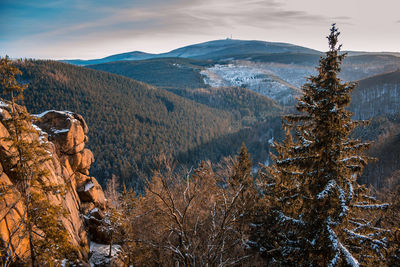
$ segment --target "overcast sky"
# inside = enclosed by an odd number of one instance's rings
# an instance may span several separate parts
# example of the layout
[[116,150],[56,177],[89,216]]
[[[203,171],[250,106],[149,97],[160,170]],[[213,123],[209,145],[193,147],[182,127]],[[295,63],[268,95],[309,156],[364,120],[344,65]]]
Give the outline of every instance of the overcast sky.
[[327,47],[326,39],[331,23],[336,22],[341,32],[341,42],[344,50],[381,51],[400,52],[400,0],[255,0],[35,0],[0,0],[0,55],[8,55],[15,58],[25,57],[32,58],[68,59],[77,58],[86,59],[103,57],[113,54],[138,50],[153,53],[165,52],[186,45],[230,37],[237,39],[285,42],[325,51]]

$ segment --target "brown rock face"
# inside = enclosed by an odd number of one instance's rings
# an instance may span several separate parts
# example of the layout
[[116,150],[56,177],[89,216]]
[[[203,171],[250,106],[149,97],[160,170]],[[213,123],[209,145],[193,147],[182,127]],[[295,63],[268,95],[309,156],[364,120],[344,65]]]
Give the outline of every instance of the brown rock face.
[[91,165],[94,161],[94,157],[92,153],[89,149],[85,148],[82,151],[72,155],[69,155],[68,158],[69,163],[72,169],[77,170],[77,171],[86,175],[89,175],[89,169]]
[[[68,111],[57,111],[51,110],[38,115],[38,121],[28,127],[37,129],[37,134],[31,134],[23,138],[40,140],[49,144],[48,149],[52,156],[51,160],[42,163],[41,168],[47,170],[49,174],[43,184],[61,185],[68,189],[64,196],[48,194],[47,197],[50,202],[57,205],[61,204],[70,213],[65,217],[60,217],[70,236],[70,242],[77,247],[80,259],[87,263],[89,250],[87,230],[85,226],[82,211],[89,212],[95,208],[104,209],[105,203],[104,192],[94,177],[89,177],[89,169],[94,160],[92,152],[84,146],[86,145],[88,128],[82,116]],[[23,216],[23,205],[19,200],[19,192],[14,188],[6,197],[0,195],[0,244],[4,241],[9,244],[9,238],[8,229]],[[0,102],[0,187],[13,186],[13,180],[10,163],[5,167],[3,159],[9,158],[15,152],[10,148],[10,144],[3,138],[9,136],[9,132],[2,122],[9,117],[10,108],[5,102]],[[23,259],[29,251],[29,246],[26,240],[12,242],[13,249],[18,256]]]
[[[6,158],[8,158],[15,154],[15,149],[11,148],[11,141],[10,141],[6,139],[10,136],[8,131],[4,125],[0,123],[0,162],[5,162]],[[4,109],[0,109],[0,121],[10,118],[10,114]],[[16,162],[12,163],[15,164],[15,163]]]
[[49,140],[56,144],[57,150],[60,154],[64,154],[73,155],[82,151],[84,148],[87,137],[88,128],[82,116],[68,111],[60,111],[50,110],[52,111],[47,111],[37,116],[39,119],[38,126],[49,135]]
[[[11,236],[11,243],[10,240],[9,229],[18,229],[18,224],[20,220],[24,213],[23,207],[21,202],[17,200],[21,197],[17,190],[10,190],[12,191],[4,195],[4,197],[0,198],[0,218],[4,218],[0,222],[0,239],[6,241],[6,244],[13,244],[13,248],[16,254],[20,255],[23,257],[28,254],[28,242],[27,238],[21,239],[23,240],[18,239],[18,234],[21,234],[21,231],[17,231],[17,234]],[[7,188],[8,186],[12,186],[12,183],[8,177],[4,172],[1,163],[0,166],[0,188]]]

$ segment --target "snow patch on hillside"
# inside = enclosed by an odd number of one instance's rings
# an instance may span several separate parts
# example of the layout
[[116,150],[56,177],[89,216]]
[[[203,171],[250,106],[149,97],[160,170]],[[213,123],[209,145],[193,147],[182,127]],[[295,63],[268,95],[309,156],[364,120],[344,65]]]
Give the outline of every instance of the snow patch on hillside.
[[295,96],[299,95],[299,91],[295,89],[298,88],[306,81],[306,77],[315,71],[313,68],[293,65],[270,63],[257,63],[245,61],[237,61],[224,65],[217,64],[201,71],[205,83],[213,87],[224,87],[235,86],[244,87],[273,99],[279,103],[285,105],[293,103]]

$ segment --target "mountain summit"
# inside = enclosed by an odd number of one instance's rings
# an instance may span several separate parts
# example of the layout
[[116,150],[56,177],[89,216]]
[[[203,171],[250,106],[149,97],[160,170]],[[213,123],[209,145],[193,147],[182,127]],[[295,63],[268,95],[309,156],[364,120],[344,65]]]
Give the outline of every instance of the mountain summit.
[[154,54],[136,51],[113,55],[101,59],[85,60],[60,60],[63,62],[78,65],[87,65],[104,63],[116,61],[129,60],[140,60],[154,58],[162,58],[175,57],[201,59],[221,59],[250,54],[262,54],[285,53],[290,53],[321,54],[319,51],[287,43],[271,42],[252,40],[239,40],[226,38],[228,39],[217,40],[191,45],[176,49],[166,53]]

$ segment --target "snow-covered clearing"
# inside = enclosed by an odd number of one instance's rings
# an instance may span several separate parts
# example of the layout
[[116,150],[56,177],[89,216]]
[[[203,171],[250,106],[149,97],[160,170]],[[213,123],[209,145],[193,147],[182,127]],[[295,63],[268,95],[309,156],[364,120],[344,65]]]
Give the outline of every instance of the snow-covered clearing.
[[299,91],[298,88],[306,81],[305,77],[309,76],[314,71],[312,68],[293,65],[289,65],[272,63],[257,63],[245,61],[235,61],[229,64],[223,65],[217,64],[211,67],[201,71],[205,83],[213,87],[242,86],[271,98],[282,104],[289,104],[294,101],[294,96],[299,95]]

